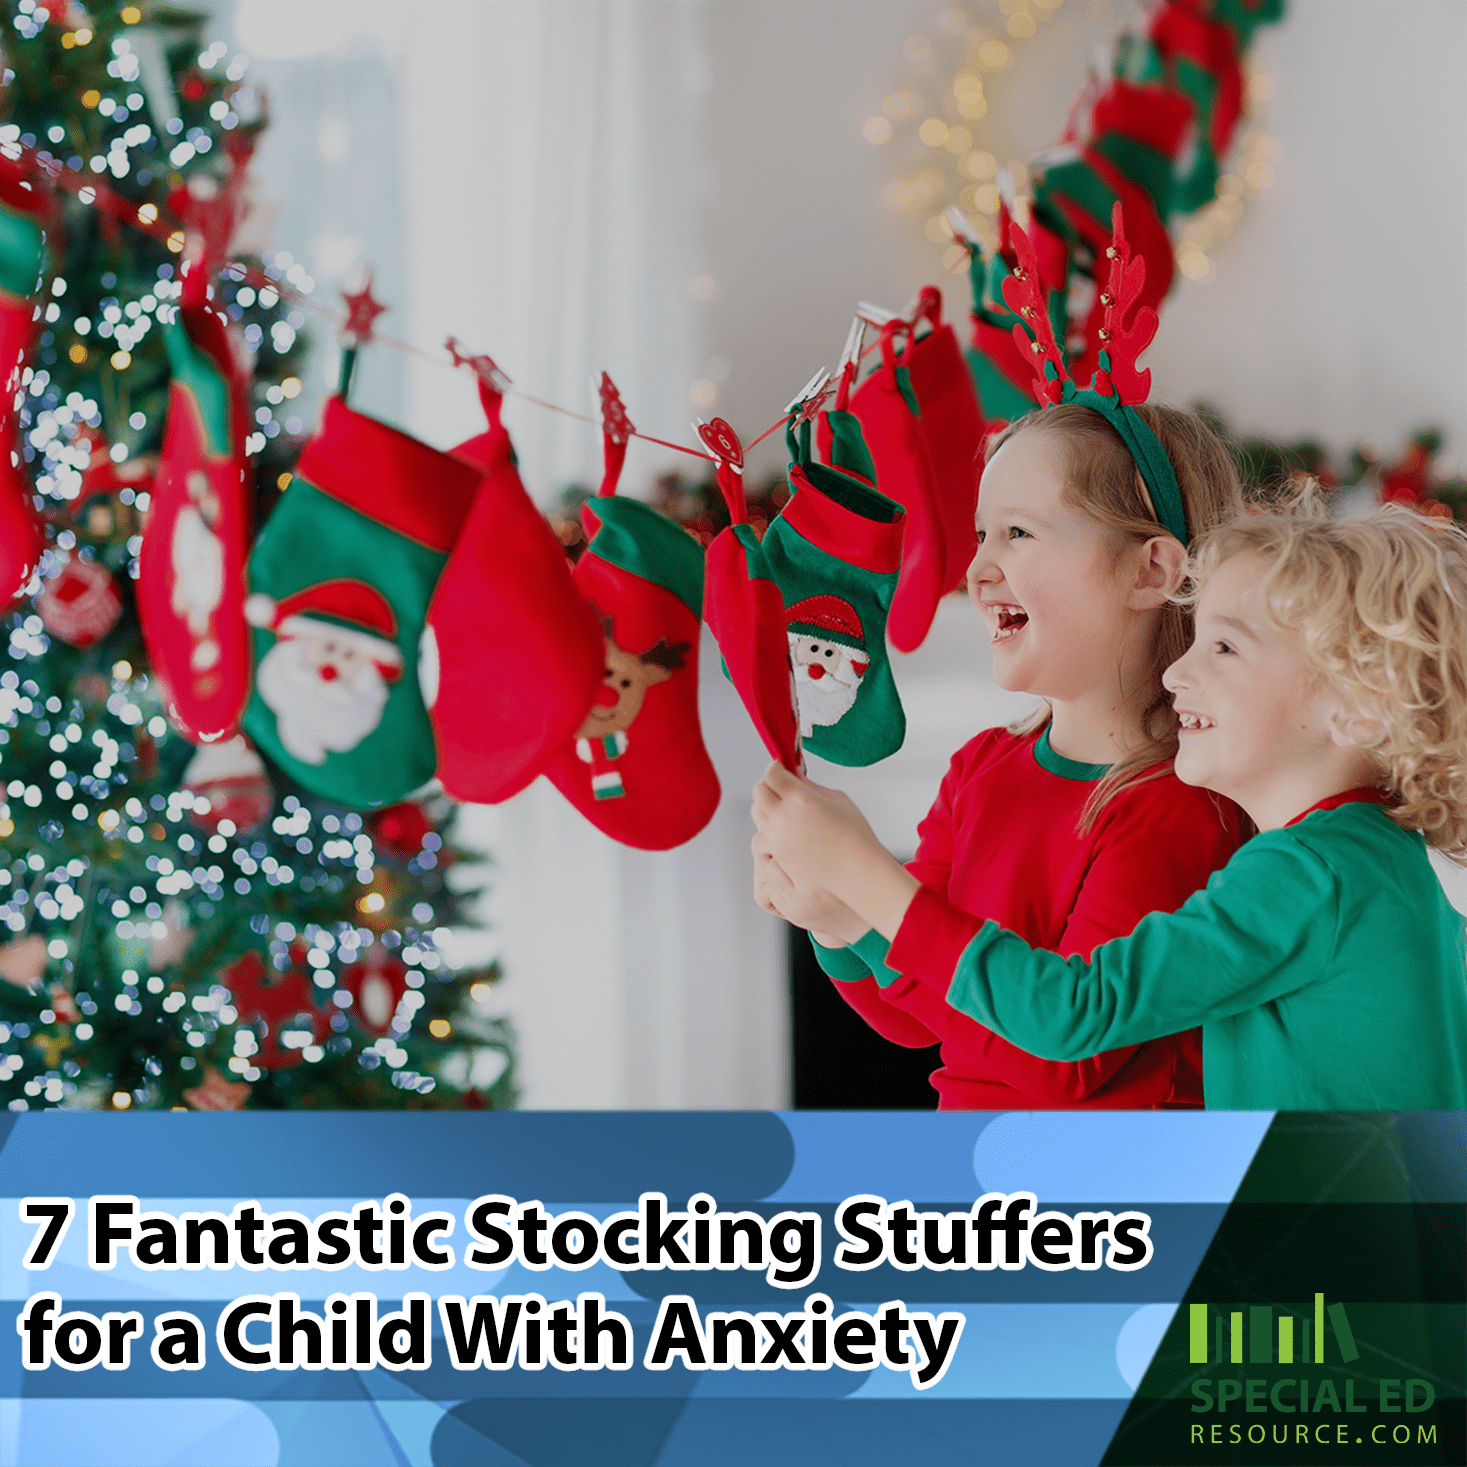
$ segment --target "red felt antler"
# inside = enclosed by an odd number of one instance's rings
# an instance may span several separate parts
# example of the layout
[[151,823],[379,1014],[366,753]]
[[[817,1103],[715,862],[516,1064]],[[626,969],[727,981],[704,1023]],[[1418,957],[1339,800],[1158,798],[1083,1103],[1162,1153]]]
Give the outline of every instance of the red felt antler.
[[[1049,316],[1035,248],[1027,232],[1014,221],[1010,230],[1010,240],[1017,256],[1019,266],[1003,281],[1002,290],[1005,302],[1022,320],[1013,327],[1013,337],[1022,352],[1032,353],[1035,372],[1035,398],[1041,404],[1057,404],[1062,400],[1064,385],[1069,380],[1063,353],[1055,338]],[[1052,380],[1045,372],[1046,364],[1054,367],[1056,375]]]
[[1105,254],[1111,262],[1109,279],[1099,301],[1105,309],[1100,334],[1100,348],[1105,354],[1092,382],[1093,390],[1108,397],[1114,393],[1123,404],[1143,403],[1149,395],[1151,371],[1136,369],[1136,360],[1154,338],[1159,320],[1151,307],[1141,307],[1127,326],[1126,319],[1143,290],[1146,272],[1144,257],[1132,258],[1125,236],[1121,203],[1115,202],[1112,217],[1113,239]]

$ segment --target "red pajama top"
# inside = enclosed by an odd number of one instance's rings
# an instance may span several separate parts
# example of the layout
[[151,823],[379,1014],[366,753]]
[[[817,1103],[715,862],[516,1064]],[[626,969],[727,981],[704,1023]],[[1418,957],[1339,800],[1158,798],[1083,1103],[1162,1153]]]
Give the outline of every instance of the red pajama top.
[[[1175,910],[1234,854],[1240,842],[1237,811],[1228,800],[1179,782],[1169,767],[1112,798],[1087,832],[1078,831],[1082,809],[1105,768],[1064,759],[1049,747],[1047,730],[1026,736],[990,728],[954,755],[936,801],[918,829],[918,852],[908,868],[928,889],[962,912],[996,922],[1036,947],[1087,958],[1094,946],[1129,934],[1147,912]],[[948,1004],[940,991],[885,967],[886,941],[873,931],[850,948],[816,951],[843,996],[884,1037],[911,1048],[941,1043],[942,1067],[931,1076],[942,1109],[1150,1108],[1202,1106],[1201,1043],[1198,1030],[1100,1053],[1076,1062],[1043,1061],[1010,1044]],[[903,932],[907,952],[920,934]]]

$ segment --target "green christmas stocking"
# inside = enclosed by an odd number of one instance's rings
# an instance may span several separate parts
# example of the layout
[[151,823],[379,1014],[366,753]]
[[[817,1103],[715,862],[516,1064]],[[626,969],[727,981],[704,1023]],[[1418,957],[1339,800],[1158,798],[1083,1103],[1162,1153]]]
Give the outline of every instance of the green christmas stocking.
[[246,615],[254,627],[255,687],[242,724],[260,750],[309,790],[348,806],[369,807],[397,801],[434,776],[434,735],[420,694],[417,666],[426,610],[437,580],[480,486],[481,471],[350,409],[336,397],[327,402],[320,431],[301,455],[295,477],[256,542],[250,561]]
[[856,418],[847,411],[822,414],[829,435],[831,464],[825,466],[811,458],[809,422],[788,429],[791,499],[763,538],[762,557],[784,599],[802,737],[807,751],[840,765],[865,766],[897,752],[905,737],[905,720],[886,649],[886,624],[899,574],[905,517],[899,505],[876,489],[874,467]]

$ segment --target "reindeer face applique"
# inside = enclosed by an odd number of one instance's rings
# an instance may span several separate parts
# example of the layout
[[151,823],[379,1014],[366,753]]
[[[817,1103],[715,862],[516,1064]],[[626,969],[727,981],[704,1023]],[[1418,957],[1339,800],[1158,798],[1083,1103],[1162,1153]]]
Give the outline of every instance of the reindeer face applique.
[[621,756],[628,746],[628,730],[641,711],[649,687],[669,680],[684,664],[690,643],[671,644],[663,637],[642,653],[632,653],[614,641],[611,616],[601,617],[605,643],[605,665],[602,684],[576,736],[578,757],[592,766],[593,791],[597,799],[618,798],[625,794],[620,774],[603,766]]

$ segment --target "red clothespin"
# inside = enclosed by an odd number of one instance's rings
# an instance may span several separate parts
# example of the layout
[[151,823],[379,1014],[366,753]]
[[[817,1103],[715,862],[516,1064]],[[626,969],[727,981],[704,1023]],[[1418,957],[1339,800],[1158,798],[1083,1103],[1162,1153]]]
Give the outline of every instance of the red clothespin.
[[852,387],[859,372],[867,323],[859,313],[853,319],[836,371],[837,381],[836,406],[838,410],[844,410]]
[[794,416],[796,425],[813,420],[831,394],[831,374],[822,367],[812,377],[791,402],[787,406],[786,412]]
[[477,378],[481,403],[491,427],[495,429],[499,427],[503,393],[510,388],[511,380],[486,353],[470,355],[461,350],[456,338],[448,337],[445,344],[455,366],[471,368]]
[[608,373],[602,371],[599,380],[593,376],[591,380],[593,396],[597,402],[603,437],[603,480],[598,492],[598,497],[607,497],[615,494],[624,462],[628,443],[635,430],[630,420],[619,392]]
[[747,523],[747,507],[743,484],[744,453],[740,439],[730,424],[721,417],[706,423],[699,419],[694,420],[695,430],[715,461],[717,483],[728,507],[732,522],[738,524]]
[[445,344],[456,367],[469,366],[482,383],[495,393],[501,394],[510,387],[512,381],[487,354],[469,355],[461,351],[456,338],[450,336]]

